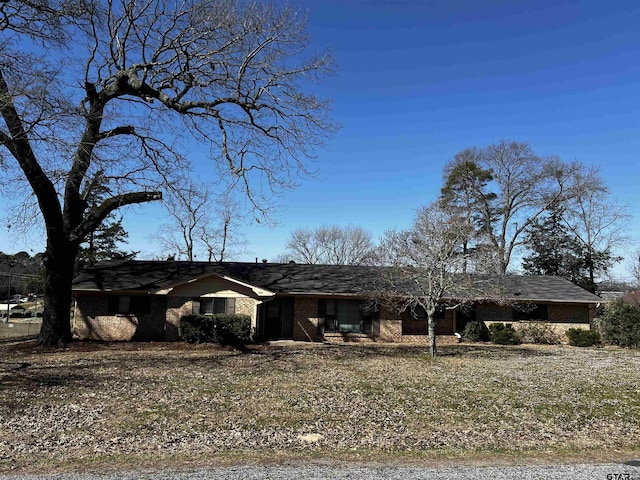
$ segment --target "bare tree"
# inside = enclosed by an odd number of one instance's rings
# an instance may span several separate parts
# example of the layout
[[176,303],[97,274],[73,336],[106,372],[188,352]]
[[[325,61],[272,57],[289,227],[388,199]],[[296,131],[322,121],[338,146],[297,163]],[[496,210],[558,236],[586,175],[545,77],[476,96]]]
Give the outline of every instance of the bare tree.
[[382,240],[379,252],[380,262],[388,266],[384,271],[375,290],[376,300],[400,312],[422,307],[427,315],[430,352],[433,357],[437,355],[435,317],[436,309],[443,303],[444,299],[460,299],[472,297],[473,276],[464,273],[464,264],[469,259],[459,253],[459,245],[469,234],[469,223],[437,202],[419,210],[411,228],[405,231],[388,231]]
[[[112,211],[127,205],[158,200],[171,171],[187,169],[183,144],[196,142],[209,146],[214,164],[231,186],[244,191],[259,217],[270,213],[270,193],[293,185],[296,176],[305,171],[304,161],[336,128],[329,117],[329,103],[305,92],[307,84],[330,72],[333,64],[330,54],[306,55],[309,42],[303,17],[289,6],[228,0],[188,0],[178,3],[161,0],[91,0],[72,2],[61,0],[5,0],[0,7],[0,171],[5,179],[21,178],[27,182],[35,198],[46,229],[46,280],[44,318],[38,342],[49,345],[71,340],[69,316],[73,267],[79,245]],[[92,208],[85,200],[99,176],[114,186],[113,194]]]
[[293,231],[287,244],[287,250],[289,254],[289,259],[300,263],[313,264],[354,265],[362,265],[371,263],[374,246],[371,234],[361,227],[353,226],[341,227],[335,226],[322,226],[314,230],[308,229],[298,229]]
[[198,230],[201,224],[209,222],[209,205],[211,194],[208,189],[200,190],[191,184],[181,188],[175,189],[165,195],[164,202],[170,220],[160,225],[156,236],[163,245],[165,251],[176,252],[188,261],[194,261]]
[[[473,213],[471,217],[475,219],[483,236],[478,240],[482,247],[491,249],[496,260],[493,271],[505,274],[509,268],[514,251],[522,245],[524,234],[529,226],[539,218],[551,205],[564,202],[588,188],[597,188],[602,182],[594,169],[587,169],[578,162],[564,162],[555,157],[541,157],[535,154],[528,144],[514,141],[502,141],[482,149],[475,149],[472,160],[465,156],[457,157],[446,167],[448,172],[459,173],[460,167],[466,165],[466,171],[479,172],[480,175],[460,176],[454,187],[459,193],[464,191],[468,197],[467,204]],[[445,185],[453,178],[448,175]],[[581,183],[575,182],[580,177]]]
[[[614,253],[615,249],[626,241],[625,229],[628,223],[629,216],[624,207],[616,203],[604,185],[597,188],[582,188],[568,201],[564,217],[568,229],[582,247],[584,254],[584,261],[588,274],[588,285],[584,287],[594,292],[597,278],[607,274],[610,267],[623,259]],[[577,184],[583,184],[579,175],[575,180]]]
[[638,250],[630,257],[632,258],[627,259],[627,267],[632,279],[634,288],[640,287],[640,250]]
[[245,238],[239,233],[241,216],[239,204],[229,195],[224,195],[219,200],[214,208],[214,212],[215,224],[211,226],[202,225],[199,232],[202,244],[206,250],[207,257],[209,262],[215,261],[220,262],[231,259],[240,253],[246,243]]
[[199,186],[186,178],[184,187],[170,189],[164,201],[167,212],[169,216],[169,221],[161,225],[156,236],[163,245],[165,251],[171,253],[177,252],[178,256],[184,258],[188,261],[193,261],[199,258],[206,258],[210,261],[222,261],[232,256],[235,248],[245,243],[238,232],[240,215],[238,204],[231,197],[228,191],[216,196],[207,185]]

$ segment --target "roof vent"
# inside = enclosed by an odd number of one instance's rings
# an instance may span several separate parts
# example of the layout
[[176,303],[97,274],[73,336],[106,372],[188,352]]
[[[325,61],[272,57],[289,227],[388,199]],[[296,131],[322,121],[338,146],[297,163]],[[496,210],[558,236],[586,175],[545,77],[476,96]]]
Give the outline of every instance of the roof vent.
[[295,264],[297,263],[293,260],[291,260],[287,263],[291,264]]
[[166,260],[167,261],[175,261],[175,257],[173,254],[172,256],[168,256]]
[[266,264],[268,260],[265,258],[266,259],[262,259],[262,263],[265,264]]

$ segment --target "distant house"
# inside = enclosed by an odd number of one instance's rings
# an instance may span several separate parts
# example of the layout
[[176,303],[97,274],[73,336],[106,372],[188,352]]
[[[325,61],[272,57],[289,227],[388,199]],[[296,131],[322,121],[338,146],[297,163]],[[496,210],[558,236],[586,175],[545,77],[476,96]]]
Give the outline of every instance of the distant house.
[[[371,304],[369,288],[371,279],[381,275],[378,267],[229,262],[221,263],[166,261],[123,261],[102,263],[88,269],[74,280],[75,299],[73,329],[76,336],[83,339],[120,340],[177,340],[180,318],[189,314],[240,313],[250,315],[255,338],[259,340],[288,339],[307,341],[340,340],[427,341],[426,317],[423,312],[397,312],[385,307]],[[463,330],[469,320],[509,322],[545,321],[561,331],[571,327],[587,328],[600,298],[564,279],[540,276],[501,276],[503,302],[484,301],[480,297],[465,308],[442,309],[437,320],[437,335],[450,336]]]

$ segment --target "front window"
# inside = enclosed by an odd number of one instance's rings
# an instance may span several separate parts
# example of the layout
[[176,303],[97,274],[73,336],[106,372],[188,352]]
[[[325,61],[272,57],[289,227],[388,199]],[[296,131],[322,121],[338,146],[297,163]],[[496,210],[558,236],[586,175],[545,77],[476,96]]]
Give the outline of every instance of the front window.
[[[428,316],[425,310],[422,306],[418,305],[411,309],[408,309],[402,321],[402,335],[428,335]],[[437,324],[444,319],[444,308],[440,307],[435,310],[434,318]]]
[[519,304],[512,307],[512,318],[516,321],[547,321],[548,317],[547,304]]
[[109,297],[108,312],[110,314],[119,314],[124,315],[126,314],[141,315],[150,313],[150,303],[151,305],[150,297],[146,296],[139,296],[117,295]]
[[328,299],[319,301],[320,317],[324,318],[325,332],[332,333],[360,333],[372,335],[373,331],[373,322],[377,312],[368,303],[355,300],[342,300]]
[[235,299],[231,298],[208,298],[200,298],[200,306],[199,313],[203,315],[222,314],[235,314]]

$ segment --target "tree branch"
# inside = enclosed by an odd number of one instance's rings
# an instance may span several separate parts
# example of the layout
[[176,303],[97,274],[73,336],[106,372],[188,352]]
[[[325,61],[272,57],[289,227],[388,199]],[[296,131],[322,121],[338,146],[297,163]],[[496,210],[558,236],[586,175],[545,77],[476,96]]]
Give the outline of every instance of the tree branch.
[[105,218],[111,213],[122,206],[143,203],[162,199],[162,192],[154,191],[156,192],[134,192],[117,195],[107,199],[99,206],[87,214],[84,219],[70,234],[70,241],[80,243],[86,236],[90,232],[96,229]]
[[37,197],[45,222],[49,228],[61,223],[62,213],[54,185],[43,170],[38,162],[26,133],[23,128],[22,122],[13,102],[12,97],[2,71],[0,69],[0,113],[10,131],[8,135],[3,132],[2,142],[9,150],[19,165]]

